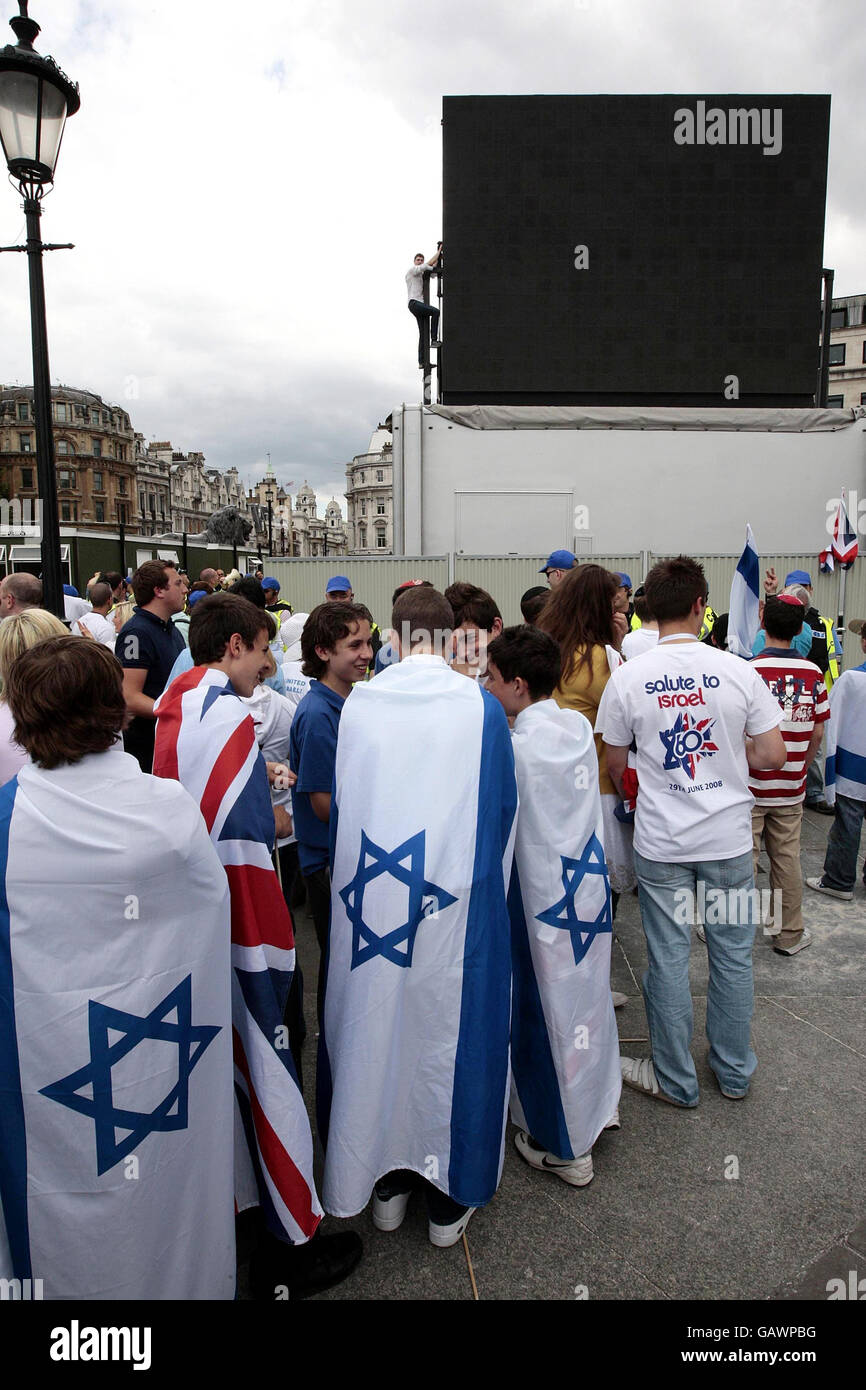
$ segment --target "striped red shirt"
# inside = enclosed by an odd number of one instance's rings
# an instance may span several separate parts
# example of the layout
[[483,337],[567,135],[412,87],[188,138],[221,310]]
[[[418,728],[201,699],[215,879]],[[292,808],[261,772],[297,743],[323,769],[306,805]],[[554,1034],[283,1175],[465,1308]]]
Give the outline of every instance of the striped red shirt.
[[787,760],[782,770],[749,771],[749,786],[758,803],[765,806],[794,805],[804,800],[806,775],[805,760],[814,727],[830,718],[830,713],[827,689],[820,669],[813,663],[801,657],[792,649],[767,646],[752,662],[773,696],[777,699],[785,717],[780,727],[787,750]]

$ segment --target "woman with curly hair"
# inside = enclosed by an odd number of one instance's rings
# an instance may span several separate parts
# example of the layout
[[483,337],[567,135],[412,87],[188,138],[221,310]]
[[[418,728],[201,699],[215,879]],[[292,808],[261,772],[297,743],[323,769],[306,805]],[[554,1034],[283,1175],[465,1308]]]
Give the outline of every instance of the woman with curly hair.
[[[597,564],[582,564],[565,575],[559,585],[551,592],[536,624],[559,642],[563,671],[554,697],[560,706],[578,711],[588,719],[594,730],[599,703],[610,676],[621,661],[617,648],[621,639],[614,620],[613,602],[620,578]],[[605,840],[605,855],[612,889],[614,914],[618,897],[635,886],[631,827],[618,820],[614,812],[620,799],[608,772],[606,749],[599,731],[595,735]]]

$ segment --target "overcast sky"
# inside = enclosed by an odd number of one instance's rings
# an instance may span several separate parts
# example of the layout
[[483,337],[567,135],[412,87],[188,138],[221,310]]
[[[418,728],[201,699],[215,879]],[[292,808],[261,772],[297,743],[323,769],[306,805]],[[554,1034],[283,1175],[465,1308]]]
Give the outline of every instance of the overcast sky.
[[[82,106],[67,126],[54,191],[44,202],[44,240],[74,242],[77,248],[45,257],[52,381],[87,388],[124,405],[145,439],[170,439],[177,450],[201,450],[212,466],[237,466],[246,482],[262,476],[268,451],[280,481],[293,492],[308,478],[321,500],[343,493],[345,466],[396,403],[419,399],[415,325],[406,308],[404,270],[416,248],[431,254],[441,231],[441,99],[444,94],[710,92],[830,92],[832,103],[825,264],[836,268],[836,295],[866,292],[866,81],[862,0],[735,0],[703,9],[690,0],[440,0],[436,5],[384,0],[258,0],[246,7],[232,0],[33,0],[29,9],[44,31],[36,44],[80,83]],[[31,372],[25,257],[0,256],[0,381],[29,383]],[[12,187],[0,185],[0,245],[23,240],[23,214]]]

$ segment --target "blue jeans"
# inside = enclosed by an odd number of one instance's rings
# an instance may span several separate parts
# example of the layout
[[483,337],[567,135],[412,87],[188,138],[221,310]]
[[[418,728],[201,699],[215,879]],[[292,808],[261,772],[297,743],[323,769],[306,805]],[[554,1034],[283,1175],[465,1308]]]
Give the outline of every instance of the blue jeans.
[[[822,879],[823,885],[842,891],[851,891],[855,887],[857,864],[862,826],[866,809],[866,803],[837,793],[835,800],[836,812],[834,821],[829,833]],[[864,865],[864,886],[866,886],[866,865]]]
[[642,920],[648,948],[648,968],[642,980],[655,1072],[664,1093],[684,1105],[697,1105],[700,1091],[690,1047],[693,1031],[693,1012],[688,973],[694,903],[704,895],[703,915],[709,962],[706,1032],[710,1044],[709,1063],[723,1090],[733,1095],[745,1094],[758,1061],[750,1045],[750,1027],[753,1010],[752,948],[759,914],[754,889],[751,851],[727,860],[666,863],[649,860],[634,851]]

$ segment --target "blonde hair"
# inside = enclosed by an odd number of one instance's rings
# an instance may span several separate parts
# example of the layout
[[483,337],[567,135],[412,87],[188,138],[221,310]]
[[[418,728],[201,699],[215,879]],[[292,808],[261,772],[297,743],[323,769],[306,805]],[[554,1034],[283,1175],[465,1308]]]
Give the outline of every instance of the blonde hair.
[[69,636],[69,630],[58,618],[46,610],[34,608],[6,618],[0,624],[0,696],[5,688],[9,669],[14,661],[23,653],[49,637]]
[[132,616],[135,611],[136,607],[135,603],[131,600],[127,600],[116,605],[110,614],[118,633],[125,624]]

